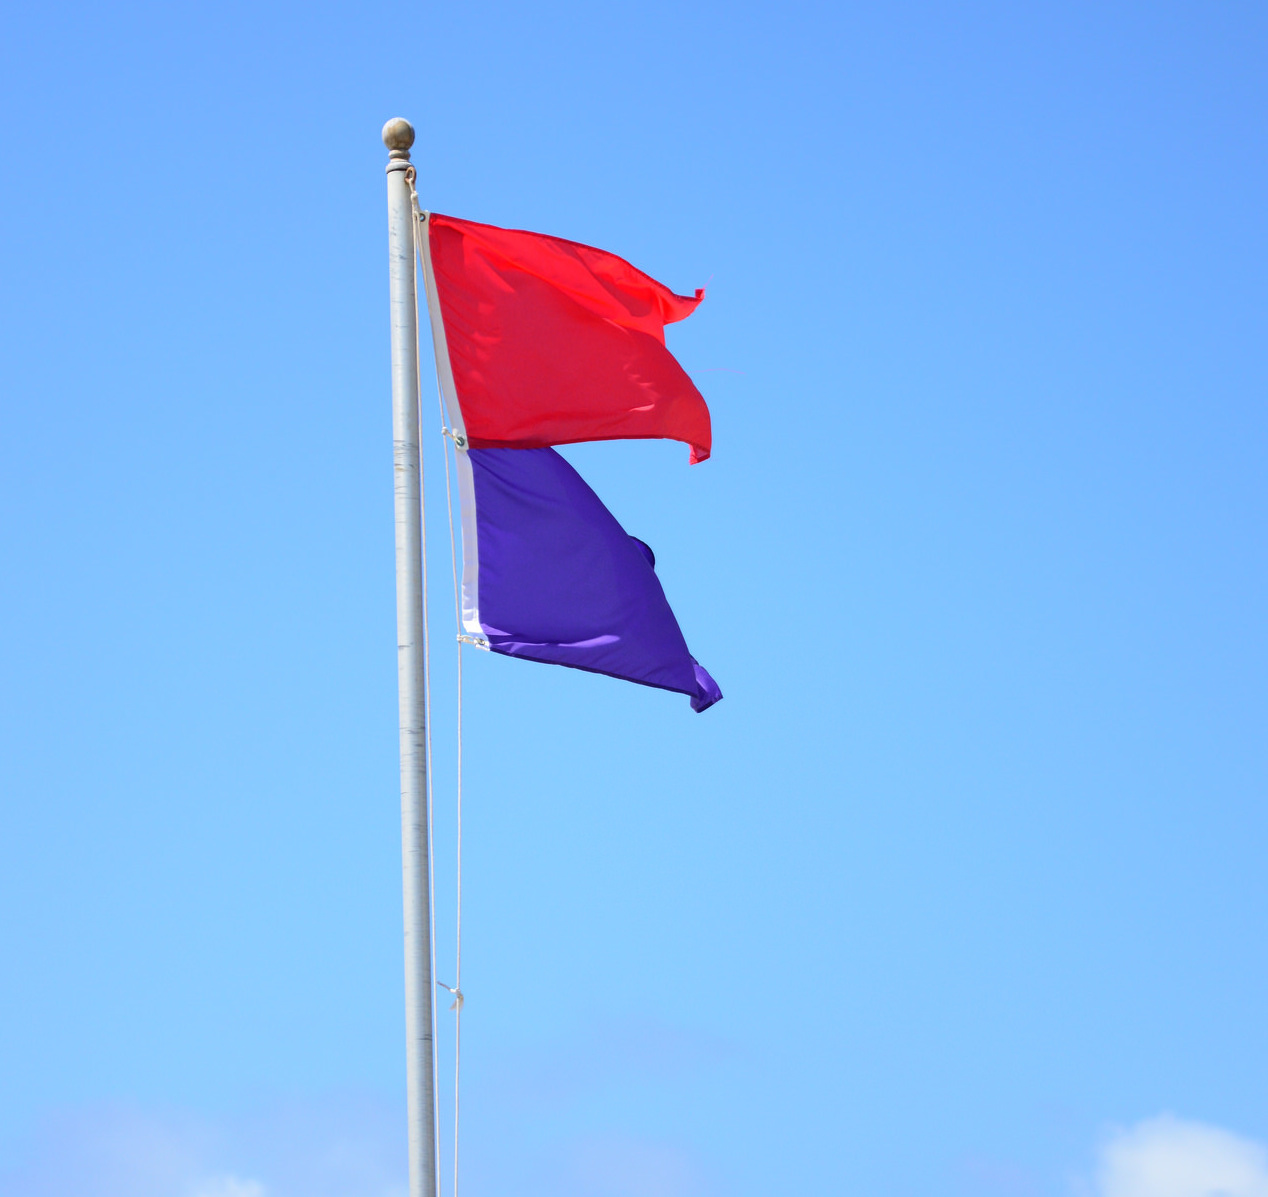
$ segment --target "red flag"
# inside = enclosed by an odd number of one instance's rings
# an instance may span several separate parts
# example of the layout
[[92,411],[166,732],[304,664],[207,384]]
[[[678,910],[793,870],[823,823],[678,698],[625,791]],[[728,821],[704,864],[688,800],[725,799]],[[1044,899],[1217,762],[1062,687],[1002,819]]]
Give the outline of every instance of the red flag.
[[555,237],[470,222],[433,213],[428,216],[428,286],[438,353],[446,357],[466,439],[472,448],[539,447],[583,441],[634,438],[671,438],[691,445],[691,462],[705,461],[711,450],[710,416],[703,397],[665,346],[664,325],[688,317],[704,296],[681,297],[614,254]]

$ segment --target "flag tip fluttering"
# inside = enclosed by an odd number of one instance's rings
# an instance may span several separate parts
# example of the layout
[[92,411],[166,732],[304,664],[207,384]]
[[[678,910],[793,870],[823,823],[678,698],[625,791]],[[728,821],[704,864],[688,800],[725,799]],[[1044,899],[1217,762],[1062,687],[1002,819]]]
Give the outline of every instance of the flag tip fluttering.
[[697,694],[690,698],[692,709],[698,713],[703,712],[722,699],[723,695],[717,683],[703,666],[693,660],[694,672],[697,685]]

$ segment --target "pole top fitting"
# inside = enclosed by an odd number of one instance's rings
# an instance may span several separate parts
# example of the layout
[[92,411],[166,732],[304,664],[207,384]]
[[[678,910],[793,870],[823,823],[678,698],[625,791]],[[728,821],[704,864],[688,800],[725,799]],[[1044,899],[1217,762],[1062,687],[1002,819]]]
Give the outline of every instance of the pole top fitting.
[[415,141],[415,129],[406,119],[397,117],[387,121],[382,130],[382,140],[389,150],[391,159],[408,161],[410,148]]

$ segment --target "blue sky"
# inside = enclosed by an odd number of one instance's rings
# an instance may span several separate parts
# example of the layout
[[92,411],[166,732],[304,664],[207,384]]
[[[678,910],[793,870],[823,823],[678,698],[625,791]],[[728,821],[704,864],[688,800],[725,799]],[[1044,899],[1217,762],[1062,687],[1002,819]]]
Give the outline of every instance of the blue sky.
[[[403,1072],[383,120],[413,119],[422,198],[431,209],[596,243],[707,302],[668,336],[714,411],[714,459],[690,469],[680,444],[606,444],[565,451],[631,532],[649,542],[692,649],[720,681],[727,700],[698,717],[681,697],[479,653],[468,658],[465,1190],[471,1197],[741,1197],[770,1191],[968,1197],[1263,1197],[1268,1191],[1265,740],[1266,154],[1268,15],[1252,3],[439,5],[138,4],[54,4],[10,10],[2,43],[0,303],[5,460],[0,476],[0,802],[0,1179],[19,1197],[389,1197],[403,1179]],[[451,661],[437,675],[440,976],[452,954]],[[431,546],[442,601],[449,566],[439,517]],[[440,514],[439,436],[431,438],[428,499]]]

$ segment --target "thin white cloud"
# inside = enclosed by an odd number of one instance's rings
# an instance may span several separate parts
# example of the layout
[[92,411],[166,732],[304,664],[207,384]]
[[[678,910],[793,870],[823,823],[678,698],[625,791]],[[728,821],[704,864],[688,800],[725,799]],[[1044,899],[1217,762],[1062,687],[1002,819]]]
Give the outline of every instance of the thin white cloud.
[[583,1140],[571,1145],[569,1165],[564,1171],[570,1183],[565,1183],[563,1191],[582,1197],[704,1197],[707,1186],[691,1155],[676,1145],[622,1136],[608,1136]]
[[48,1120],[9,1169],[0,1169],[0,1193],[7,1197],[231,1197],[404,1197],[406,1191],[400,1110],[370,1101],[336,1098],[324,1102],[281,1106],[212,1122],[187,1113],[147,1111],[107,1106],[76,1110]]
[[255,1180],[245,1180],[233,1175],[226,1175],[201,1181],[192,1190],[189,1197],[267,1197],[267,1190],[263,1184]]
[[1261,1144],[1223,1129],[1165,1114],[1114,1133],[1101,1148],[1097,1178],[1096,1197],[1268,1197],[1268,1152]]

